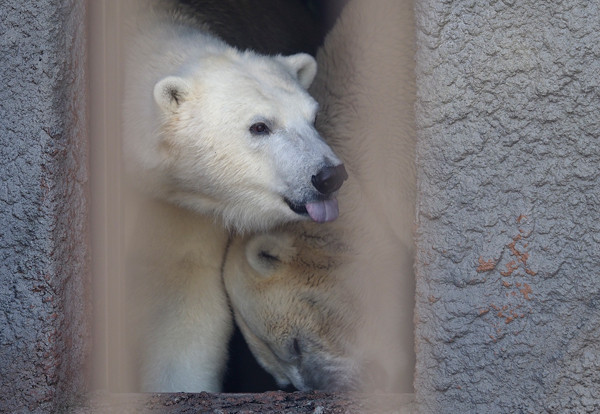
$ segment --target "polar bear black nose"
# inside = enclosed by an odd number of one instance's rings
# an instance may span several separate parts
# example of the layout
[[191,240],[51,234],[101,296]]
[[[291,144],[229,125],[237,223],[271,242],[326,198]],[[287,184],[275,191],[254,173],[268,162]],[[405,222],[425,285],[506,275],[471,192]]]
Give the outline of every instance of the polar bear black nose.
[[320,193],[328,195],[334,192],[340,188],[345,180],[349,177],[343,164],[339,165],[334,167],[325,167],[317,174],[312,176],[311,180],[313,185]]

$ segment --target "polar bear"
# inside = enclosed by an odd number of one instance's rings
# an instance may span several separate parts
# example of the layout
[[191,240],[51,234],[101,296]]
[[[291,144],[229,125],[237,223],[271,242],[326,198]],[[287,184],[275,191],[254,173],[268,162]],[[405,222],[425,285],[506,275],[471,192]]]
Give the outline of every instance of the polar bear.
[[313,125],[319,106],[306,90],[315,78],[316,62],[310,55],[266,56],[233,48],[212,34],[208,25],[186,16],[167,2],[158,2],[146,11],[136,11],[141,17],[133,27],[133,39],[129,48],[125,79],[123,144],[125,161],[132,190],[130,213],[136,222],[127,230],[126,271],[132,321],[129,329],[134,332],[131,346],[140,361],[139,387],[145,391],[176,392],[219,391],[226,357],[227,342],[231,332],[231,315],[221,282],[221,265],[229,234],[269,229],[277,224],[301,220],[328,222],[338,217],[337,191],[347,176],[342,162],[320,136]]
[[306,222],[287,225],[273,231],[234,238],[228,249],[223,276],[236,321],[256,359],[283,386],[290,383],[300,390],[318,389],[330,391],[345,390],[411,392],[414,365],[412,319],[414,299],[412,231],[416,188],[414,162],[415,131],[413,113],[414,87],[412,1],[389,0],[373,3],[356,0],[348,4],[317,56],[320,70],[312,89],[322,108],[318,127],[335,151],[343,157],[350,177],[338,194],[344,208],[337,221],[320,227]]

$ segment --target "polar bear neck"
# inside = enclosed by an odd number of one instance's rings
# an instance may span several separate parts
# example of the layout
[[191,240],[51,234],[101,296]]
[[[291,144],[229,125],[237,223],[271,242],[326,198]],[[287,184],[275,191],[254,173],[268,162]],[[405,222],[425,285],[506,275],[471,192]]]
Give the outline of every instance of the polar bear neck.
[[[189,209],[181,207],[169,202],[142,195],[130,197],[127,212],[131,217],[126,217],[131,223],[131,230],[130,235],[136,243],[127,242],[131,246],[139,246],[140,251],[149,257],[160,258],[161,262],[168,262],[180,260],[182,256],[190,255],[198,265],[220,266],[220,260],[229,235],[227,231],[215,216],[211,215],[199,214]],[[174,243],[164,243],[169,239]]]

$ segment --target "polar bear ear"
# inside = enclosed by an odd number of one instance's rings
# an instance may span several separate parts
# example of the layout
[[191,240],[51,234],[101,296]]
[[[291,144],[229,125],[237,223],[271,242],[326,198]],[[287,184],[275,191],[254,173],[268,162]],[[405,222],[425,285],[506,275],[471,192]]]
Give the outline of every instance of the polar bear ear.
[[315,59],[308,54],[302,53],[292,55],[290,56],[278,56],[278,60],[286,66],[288,67],[292,74],[296,76],[301,85],[306,89],[311,85],[315,77],[317,70],[317,64]]
[[173,76],[169,76],[164,78],[156,83],[153,92],[154,98],[159,107],[166,111],[175,111],[178,107],[186,98],[189,94],[191,87],[187,81],[182,78]]
[[250,239],[246,246],[246,258],[251,267],[262,277],[269,277],[282,265],[289,262],[296,255],[296,250],[294,246],[294,239],[292,235],[288,233],[268,233],[264,234],[259,234]]

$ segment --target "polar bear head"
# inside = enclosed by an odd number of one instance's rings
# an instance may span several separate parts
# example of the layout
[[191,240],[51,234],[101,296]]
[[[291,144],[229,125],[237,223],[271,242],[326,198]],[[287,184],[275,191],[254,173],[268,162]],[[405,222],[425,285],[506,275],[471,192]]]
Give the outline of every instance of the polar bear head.
[[353,253],[340,239],[324,231],[306,233],[303,226],[293,225],[284,232],[273,232],[234,240],[230,246],[224,268],[224,280],[236,321],[253,353],[261,365],[274,376],[281,387],[292,383],[298,390],[312,390],[339,391],[384,389],[387,378],[381,361],[363,352],[358,337],[364,323],[360,309],[360,299],[344,282],[344,263],[349,262]]
[[[338,210],[335,194],[347,176],[342,163],[313,127],[319,106],[306,90],[316,74],[316,61],[308,54],[269,57],[227,48],[202,52],[201,56],[189,58],[177,64],[171,73],[154,81],[151,90],[137,94],[154,97],[152,107],[145,117],[142,113],[125,143],[137,163],[137,178],[153,195],[204,214],[220,214],[225,224],[240,231],[270,228],[279,223],[307,218],[321,223],[337,218]],[[163,58],[176,61],[180,58],[174,53]]]

